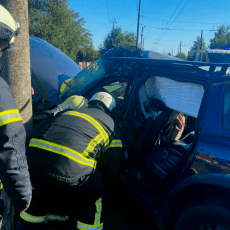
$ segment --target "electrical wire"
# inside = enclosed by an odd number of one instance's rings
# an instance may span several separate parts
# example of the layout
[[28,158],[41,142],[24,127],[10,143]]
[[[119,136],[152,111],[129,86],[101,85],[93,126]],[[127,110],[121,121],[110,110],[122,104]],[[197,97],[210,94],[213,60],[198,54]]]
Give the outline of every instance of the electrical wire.
[[[186,23],[201,24],[213,24],[211,25],[216,24],[222,24],[220,23],[208,23],[196,22],[182,21],[178,21],[175,23]],[[159,19],[146,16],[140,16],[142,17],[151,19],[161,21],[168,21],[164,19],[165,20],[161,19]]]
[[[174,22],[182,12],[187,5],[190,0],[187,0],[187,1],[181,10],[171,23],[167,28],[169,29],[169,28]],[[162,40],[162,39],[166,32],[166,29],[164,33],[162,36],[159,41]]]

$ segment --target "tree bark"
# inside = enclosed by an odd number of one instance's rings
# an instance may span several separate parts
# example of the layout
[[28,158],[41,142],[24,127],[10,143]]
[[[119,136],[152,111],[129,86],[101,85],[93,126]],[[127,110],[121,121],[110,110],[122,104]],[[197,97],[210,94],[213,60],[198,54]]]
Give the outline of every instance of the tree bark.
[[28,7],[28,0],[1,0],[1,4],[10,12],[14,19],[20,23],[21,29],[21,34],[15,38],[15,45],[13,45],[11,49],[4,52],[3,53],[0,61],[4,69],[1,75],[8,83],[11,88],[13,93],[14,99],[23,119],[23,121],[28,137],[33,130],[32,121],[32,108],[31,85],[30,60],[29,39],[29,30]]

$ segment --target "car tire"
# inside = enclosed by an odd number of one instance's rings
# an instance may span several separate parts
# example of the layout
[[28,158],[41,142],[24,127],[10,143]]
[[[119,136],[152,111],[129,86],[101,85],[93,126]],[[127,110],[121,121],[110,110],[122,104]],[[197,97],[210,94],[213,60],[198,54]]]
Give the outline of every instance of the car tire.
[[230,202],[229,198],[226,199],[213,197],[213,199],[210,199],[205,201],[193,203],[185,208],[181,213],[178,218],[174,226],[173,230],[185,230],[183,229],[190,230],[230,230]]

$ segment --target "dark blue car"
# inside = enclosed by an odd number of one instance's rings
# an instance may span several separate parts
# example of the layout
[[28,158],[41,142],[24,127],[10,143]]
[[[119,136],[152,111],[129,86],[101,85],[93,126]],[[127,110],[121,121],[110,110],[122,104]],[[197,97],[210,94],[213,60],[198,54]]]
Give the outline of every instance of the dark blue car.
[[62,96],[63,100],[74,94],[83,95],[88,99],[95,93],[102,90],[106,90],[116,98],[117,106],[112,115],[114,119],[119,125],[122,135],[122,140],[124,148],[124,157],[121,171],[119,175],[123,188],[137,203],[146,213],[161,229],[188,230],[230,229],[230,72],[230,64],[186,62],[165,55],[156,57],[152,52],[143,52],[133,47],[109,51],[86,69],[82,71],[70,81],[71,89],[64,91]]

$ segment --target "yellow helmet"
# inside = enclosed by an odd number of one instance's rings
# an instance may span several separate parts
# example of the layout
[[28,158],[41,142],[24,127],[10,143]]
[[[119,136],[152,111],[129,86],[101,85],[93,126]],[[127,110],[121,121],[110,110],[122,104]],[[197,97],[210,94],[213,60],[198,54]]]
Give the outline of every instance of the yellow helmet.
[[14,43],[14,37],[19,35],[20,33],[20,24],[16,21],[13,18],[9,11],[5,9],[1,4],[0,6],[0,51],[9,47],[9,45]]

